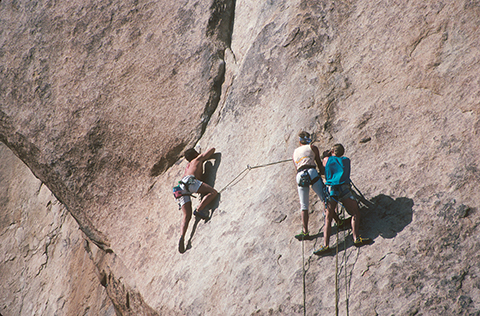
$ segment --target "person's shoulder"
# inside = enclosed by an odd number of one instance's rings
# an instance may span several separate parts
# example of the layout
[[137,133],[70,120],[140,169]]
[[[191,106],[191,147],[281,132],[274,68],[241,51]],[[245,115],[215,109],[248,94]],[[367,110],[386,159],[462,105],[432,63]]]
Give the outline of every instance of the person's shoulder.
[[350,162],[350,158],[343,156],[340,157],[336,157],[341,161],[341,163],[344,165],[348,164],[349,166]]

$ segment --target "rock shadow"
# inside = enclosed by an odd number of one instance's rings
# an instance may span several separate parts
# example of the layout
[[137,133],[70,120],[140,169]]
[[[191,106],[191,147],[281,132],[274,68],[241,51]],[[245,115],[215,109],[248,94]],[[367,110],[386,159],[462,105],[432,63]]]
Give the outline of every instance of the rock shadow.
[[362,217],[360,225],[360,232],[363,232],[365,236],[375,239],[379,236],[386,238],[393,238],[407,226],[412,222],[413,210],[414,201],[411,198],[400,197],[395,199],[385,195],[381,194],[371,199],[373,205],[369,206],[362,206],[360,210]]
[[[413,210],[414,203],[412,199],[403,197],[394,199],[388,196],[381,194],[375,197],[370,200],[366,200],[362,195],[355,194],[359,201],[359,204],[361,216],[359,233],[363,237],[367,237],[372,239],[372,245],[379,236],[386,238],[393,238],[407,226],[412,222]],[[350,234],[343,240],[339,242],[338,247],[339,252],[354,246],[353,237],[350,230]],[[331,256],[335,255],[335,251],[329,252],[321,256]],[[323,232],[310,237],[315,238],[323,237]],[[332,236],[336,235],[336,227],[332,227]],[[346,212],[347,218],[349,217]]]
[[[221,161],[221,153],[215,153],[210,160],[205,163],[204,168],[204,182],[214,188],[215,188],[216,175]],[[220,194],[218,194],[216,198],[208,205],[205,211],[209,211],[209,219],[205,220],[208,221],[212,217],[213,213],[218,207],[220,198]],[[214,161],[214,163],[211,162],[212,158]],[[203,196],[200,197],[203,198]]]

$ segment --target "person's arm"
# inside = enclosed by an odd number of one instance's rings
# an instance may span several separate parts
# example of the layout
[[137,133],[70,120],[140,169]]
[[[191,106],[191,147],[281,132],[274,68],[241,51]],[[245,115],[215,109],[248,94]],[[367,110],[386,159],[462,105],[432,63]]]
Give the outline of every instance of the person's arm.
[[211,147],[213,148],[208,149],[205,153],[199,154],[196,159],[197,159],[203,162],[204,161],[208,160],[215,152],[215,148]]
[[324,165],[322,163],[322,159],[321,161],[319,150],[316,146],[312,145],[311,144],[311,148],[315,155],[315,161],[320,171],[320,174],[324,175]]
[[329,158],[329,156],[325,157],[324,157],[322,161],[324,167],[325,167]]

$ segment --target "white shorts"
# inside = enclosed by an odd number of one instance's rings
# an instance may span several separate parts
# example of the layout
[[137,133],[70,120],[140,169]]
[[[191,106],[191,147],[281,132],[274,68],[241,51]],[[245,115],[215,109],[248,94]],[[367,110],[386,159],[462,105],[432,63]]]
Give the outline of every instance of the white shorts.
[[[202,182],[198,180],[192,175],[189,175],[182,178],[180,186],[183,190],[187,191],[189,194],[197,192],[202,184]],[[191,201],[191,199],[190,195],[184,195],[177,199],[177,203],[178,202],[180,207],[187,203]]]

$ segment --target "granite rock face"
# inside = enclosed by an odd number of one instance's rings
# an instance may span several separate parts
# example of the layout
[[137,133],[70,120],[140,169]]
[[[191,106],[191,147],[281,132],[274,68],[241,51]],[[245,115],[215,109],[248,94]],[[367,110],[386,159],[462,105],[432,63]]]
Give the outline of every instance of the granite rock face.
[[[452,2],[424,1],[271,1],[263,2],[218,0],[206,2],[154,1],[57,3],[51,2],[0,2],[1,35],[0,72],[0,139],[25,163],[39,180],[29,180],[21,187],[12,179],[12,164],[4,164],[1,185],[11,193],[2,196],[2,269],[3,296],[1,315],[40,314],[55,310],[74,316],[88,311],[97,315],[241,315],[324,315],[335,313],[357,315],[477,315],[480,308],[479,257],[478,252],[480,129],[480,68],[479,49],[480,3],[470,0]],[[311,131],[320,150],[342,142],[352,162],[352,181],[363,194],[361,234],[373,238],[374,244],[356,249],[348,231],[332,234],[331,245],[339,247],[330,256],[318,257],[311,253],[322,244],[323,203],[311,193],[310,229],[316,238],[302,243],[293,237],[301,228],[294,168],[290,160],[300,129]],[[192,145],[201,150],[216,147],[215,158],[206,163],[207,181],[221,193],[211,207],[209,221],[191,221],[186,254],[177,253],[181,214],[170,192],[187,165],[181,154]],[[81,268],[86,277],[81,292],[73,293],[69,286],[76,286]],[[37,212],[21,205],[38,203],[42,221],[36,219]],[[48,249],[68,236],[70,241],[56,246],[51,260]],[[48,269],[62,270],[61,276],[53,278]],[[31,296],[29,308],[19,298]],[[54,287],[60,280],[68,285],[61,289]],[[12,155],[2,147],[1,158]]]
[[5,145],[0,144],[0,203],[1,207],[0,228],[1,243],[0,256],[0,272],[2,284],[0,299],[0,308],[2,315],[115,315],[114,307],[106,293],[105,288],[98,282],[97,269],[85,251],[86,237],[78,228],[78,224],[74,221],[65,208],[52,194]]

